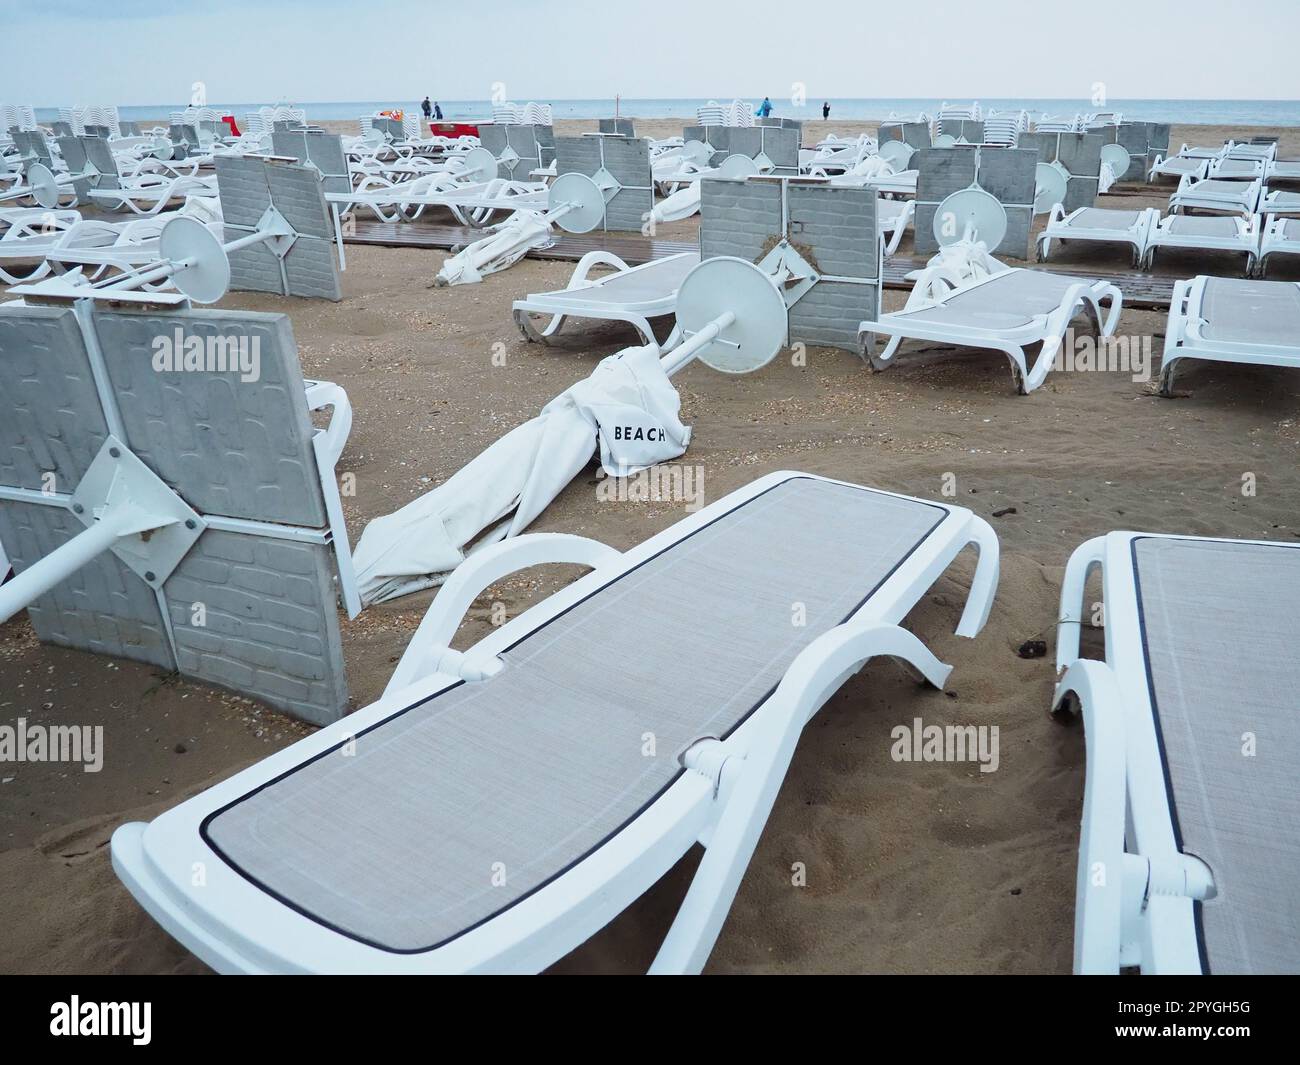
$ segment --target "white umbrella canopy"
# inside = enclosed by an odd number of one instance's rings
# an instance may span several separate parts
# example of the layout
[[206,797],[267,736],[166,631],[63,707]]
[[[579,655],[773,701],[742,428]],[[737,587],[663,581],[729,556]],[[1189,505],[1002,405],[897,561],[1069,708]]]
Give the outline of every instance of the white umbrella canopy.
[[692,431],[679,420],[680,400],[661,362],[658,346],[631,347],[603,360],[589,378],[580,381],[548,403],[537,416],[506,434],[438,487],[391,514],[374,519],[365,528],[354,551],[354,564],[363,604],[381,602],[439,584],[475,548],[521,533],[589,462],[597,448],[606,474],[621,477],[684,454]]

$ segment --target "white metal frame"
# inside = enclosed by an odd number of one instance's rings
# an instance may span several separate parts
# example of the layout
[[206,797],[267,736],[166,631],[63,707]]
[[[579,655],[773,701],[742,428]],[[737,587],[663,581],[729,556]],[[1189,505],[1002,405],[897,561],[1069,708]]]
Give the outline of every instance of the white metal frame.
[[1137,218],[1131,226],[1124,228],[1085,227],[1074,224],[1074,220],[1090,208],[1080,207],[1067,214],[1062,204],[1054,204],[1048,216],[1046,227],[1037,238],[1037,258],[1041,263],[1050,257],[1052,240],[1126,244],[1132,248],[1131,262],[1135,267],[1139,265],[1146,253],[1149,233],[1159,218],[1159,212],[1153,208],[1139,209]]
[[[687,252],[655,260],[633,267],[613,253],[599,249],[586,253],[577,264],[565,289],[531,294],[511,304],[514,321],[527,341],[544,342],[559,331],[567,316],[628,322],[635,328],[645,344],[658,344],[648,319],[676,314],[677,289],[666,290],[654,298],[635,302],[615,303],[585,299],[583,294],[606,285],[615,279],[638,273],[651,274],[665,265],[686,258],[698,258],[698,254]],[[600,265],[613,266],[616,272],[589,280],[590,271]],[[680,331],[676,326],[661,348],[665,352],[672,349],[680,339]],[[530,319],[533,314],[550,315],[550,321],[539,330]]]
[[[938,307],[956,295],[980,288],[1018,270],[1007,267],[970,282],[955,286],[949,272],[941,266],[922,270],[902,311],[882,314],[876,321],[863,321],[858,329],[862,355],[876,371],[892,366],[903,339],[928,340],[1003,352],[1009,359],[1018,393],[1024,395],[1038,388],[1046,377],[1070,323],[1081,311],[1090,314],[1103,338],[1114,334],[1122,309],[1122,293],[1116,286],[1104,281],[1080,280],[1066,291],[1057,307],[1049,313],[1033,314],[1025,325],[1007,329],[935,324],[912,319],[909,312]],[[1027,364],[1026,349],[1042,344],[1031,369]],[[890,337],[885,349],[878,354],[874,351],[877,334]],[[1108,313],[1103,317],[1101,303],[1109,301]]]
[[[700,510],[624,554],[583,537],[530,533],[480,550],[460,566],[438,594],[381,699],[176,807],[150,824],[124,824],[112,837],[113,868],[137,899],[176,938],[220,971],[495,972],[538,971],[578,946],[641,895],[698,841],[707,849],[651,972],[699,972],[712,948],[784,777],[802,728],[843,682],[876,655],[908,660],[932,683],[941,687],[950,669],[898,624],[962,550],[976,545],[980,556],[957,634],[974,638],[987,618],[998,580],[998,543],[989,524],[964,509],[937,503],[948,514],[853,616],[809,645],[793,662],[774,694],[724,741],[702,739],[684,755],[685,772],[628,826],[558,877],[496,916],[433,950],[416,953],[386,952],[328,929],[256,888],[203,843],[198,826],[210,813],[372,725],[463,680],[492,673],[499,652],[616,578],[742,503],[801,473],[781,472],[768,475]],[[486,586],[519,568],[556,561],[590,566],[594,571],[509,622],[463,654],[447,647],[467,608]],[[206,887],[191,887],[194,862],[205,865]]]
[[1225,251],[1246,254],[1246,275],[1250,276],[1254,271],[1260,248],[1260,217],[1256,214],[1231,217],[1234,227],[1234,233],[1225,237],[1172,232],[1178,218],[1190,216],[1172,214],[1159,219],[1149,230],[1146,248],[1142,263],[1143,269],[1149,269],[1153,263],[1156,250],[1161,247]]
[[[1057,679],[1053,709],[1078,708],[1084,719],[1087,765],[1076,888],[1074,968],[1077,973],[1116,973],[1121,966],[1139,966],[1145,974],[1202,973],[1193,902],[1214,895],[1212,875],[1203,862],[1177,848],[1147,675],[1132,551],[1133,541],[1153,535],[1123,531],[1088,540],[1071,555],[1063,580],[1057,643]],[[1101,569],[1105,615],[1105,662],[1079,657],[1086,581],[1093,569]],[[1210,538],[1161,535],[1160,539],[1205,540]],[[1235,543],[1267,543],[1263,541],[1220,540]]]
[[[1206,284],[1211,279],[1204,274],[1191,279],[1175,281],[1166,329],[1159,384],[1160,395],[1171,396],[1179,361],[1186,358],[1220,362],[1300,368],[1300,323],[1297,323],[1296,343],[1289,345],[1269,345],[1253,341],[1241,342],[1219,340],[1204,337],[1205,320],[1201,311]],[[1278,281],[1269,284],[1298,284]]]

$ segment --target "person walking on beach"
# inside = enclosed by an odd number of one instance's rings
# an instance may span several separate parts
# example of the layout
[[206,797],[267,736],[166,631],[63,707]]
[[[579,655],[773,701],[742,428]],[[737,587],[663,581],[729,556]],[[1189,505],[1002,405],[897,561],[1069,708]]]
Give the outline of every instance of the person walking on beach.
[[421,106],[424,117],[426,121],[430,119],[432,115],[432,106],[427,95],[422,102]]
[[441,121],[443,118],[443,113],[439,103],[435,101],[434,106],[434,116],[437,121]]
[[829,102],[823,102],[822,113],[824,121],[828,119],[830,111],[830,107]]
[[765,96],[757,112],[758,117],[766,119],[771,114],[772,108],[771,99]]

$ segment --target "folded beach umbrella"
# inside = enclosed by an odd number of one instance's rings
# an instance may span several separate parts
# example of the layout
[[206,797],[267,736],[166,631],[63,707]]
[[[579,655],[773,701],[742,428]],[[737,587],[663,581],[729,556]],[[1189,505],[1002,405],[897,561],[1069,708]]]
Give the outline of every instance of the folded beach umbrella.
[[597,448],[605,474],[621,478],[685,452],[692,431],[679,420],[680,400],[661,363],[658,345],[627,348],[603,360],[590,377],[577,383],[547,404],[538,416],[505,435],[441,485],[394,513],[371,520],[360,537],[353,558],[363,604],[381,602],[441,583],[472,549],[521,533],[589,462]]

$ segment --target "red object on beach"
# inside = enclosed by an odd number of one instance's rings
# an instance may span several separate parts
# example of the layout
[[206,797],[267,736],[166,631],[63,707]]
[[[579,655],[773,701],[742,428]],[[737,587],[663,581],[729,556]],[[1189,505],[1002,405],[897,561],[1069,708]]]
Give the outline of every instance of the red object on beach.
[[478,136],[479,131],[477,125],[473,124],[453,122],[431,122],[429,124],[431,134],[452,138],[457,138],[467,136]]
[[232,136],[237,137],[241,136],[240,131],[236,123],[235,117],[232,115],[224,115],[222,120],[229,128]]

